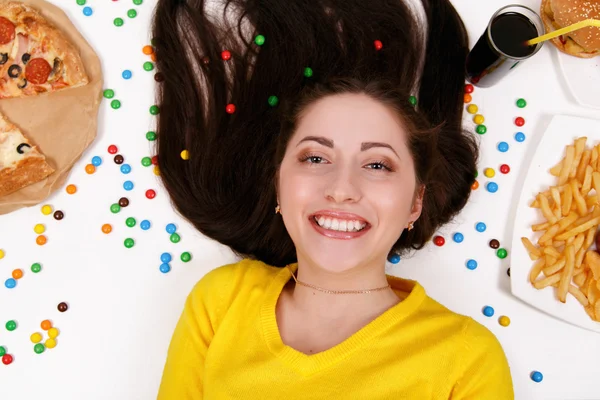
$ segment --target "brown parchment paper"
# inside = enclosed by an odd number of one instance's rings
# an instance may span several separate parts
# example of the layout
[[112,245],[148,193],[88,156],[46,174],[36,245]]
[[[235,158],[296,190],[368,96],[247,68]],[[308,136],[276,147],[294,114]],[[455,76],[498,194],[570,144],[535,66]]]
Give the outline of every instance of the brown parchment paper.
[[23,3],[35,8],[52,24],[60,30],[78,49],[90,82],[86,86],[25,98],[0,100],[0,111],[24,133],[45,155],[48,163],[55,169],[54,173],[42,181],[0,198],[0,216],[23,207],[30,206],[40,203],[64,184],[72,167],[96,136],[97,128],[98,109],[102,96],[103,81],[100,60],[94,51],[60,8],[43,0],[19,0]]

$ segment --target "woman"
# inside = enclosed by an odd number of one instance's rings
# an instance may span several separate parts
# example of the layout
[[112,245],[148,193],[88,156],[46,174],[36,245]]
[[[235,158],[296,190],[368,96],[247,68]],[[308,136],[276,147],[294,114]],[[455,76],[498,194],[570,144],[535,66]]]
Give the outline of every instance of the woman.
[[504,353],[494,335],[470,318],[455,314],[429,298],[420,284],[384,274],[389,255],[423,247],[437,229],[464,208],[476,170],[477,147],[471,134],[461,131],[462,99],[467,38],[460,18],[447,0],[291,0],[229,0],[218,6],[199,0],[159,0],[154,18],[153,35],[162,82],[159,87],[158,154],[161,177],[177,210],[205,235],[230,247],[243,261],[211,270],[193,288],[172,339],[158,399],[395,399],[399,398],[508,399],[513,397],[511,377]]

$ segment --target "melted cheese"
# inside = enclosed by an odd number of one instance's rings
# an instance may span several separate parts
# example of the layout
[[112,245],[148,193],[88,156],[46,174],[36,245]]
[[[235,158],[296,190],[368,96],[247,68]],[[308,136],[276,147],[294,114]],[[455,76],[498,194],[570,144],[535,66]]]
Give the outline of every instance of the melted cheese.
[[23,149],[24,154],[19,154],[17,151],[17,147],[22,143],[28,143],[24,136],[20,132],[13,130],[5,132],[0,131],[0,170],[4,168],[10,168],[15,166],[17,162],[24,158],[30,149]]

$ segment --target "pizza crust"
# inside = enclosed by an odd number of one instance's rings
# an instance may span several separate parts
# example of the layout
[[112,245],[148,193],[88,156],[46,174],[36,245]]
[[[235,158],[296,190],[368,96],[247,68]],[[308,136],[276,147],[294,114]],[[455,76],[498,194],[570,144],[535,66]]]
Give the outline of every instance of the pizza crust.
[[44,179],[55,171],[46,161],[44,156],[39,153],[36,149],[33,149],[27,153],[27,157],[20,160],[14,168],[5,168],[0,170],[0,197],[11,193],[25,187],[38,182]]

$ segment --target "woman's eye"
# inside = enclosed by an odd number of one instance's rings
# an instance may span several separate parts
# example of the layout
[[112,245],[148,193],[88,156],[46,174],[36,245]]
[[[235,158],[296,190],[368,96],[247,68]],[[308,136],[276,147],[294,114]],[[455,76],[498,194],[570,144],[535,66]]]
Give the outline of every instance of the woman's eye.
[[376,163],[371,163],[366,166],[371,168],[368,169],[379,170],[392,171],[391,167],[384,162],[374,162]]

